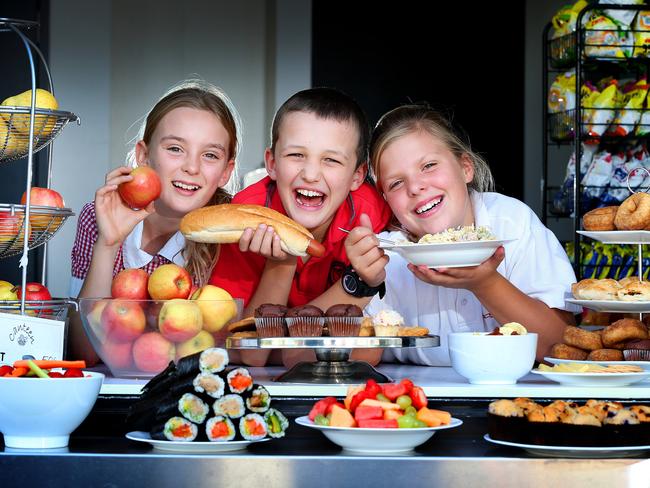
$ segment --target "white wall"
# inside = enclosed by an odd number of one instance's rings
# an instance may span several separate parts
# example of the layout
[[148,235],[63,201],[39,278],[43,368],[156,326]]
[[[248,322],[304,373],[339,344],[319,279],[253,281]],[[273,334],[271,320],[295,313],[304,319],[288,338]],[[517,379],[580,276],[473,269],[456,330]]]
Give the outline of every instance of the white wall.
[[[241,0],[234,2],[223,0],[157,0],[141,0],[134,2],[123,0],[58,0],[51,3],[50,62],[57,98],[62,109],[74,112],[81,117],[82,127],[67,127],[55,142],[53,187],[63,194],[67,205],[78,213],[84,203],[92,200],[96,188],[101,185],[108,170],[122,163],[139,126],[139,121],[165,90],[180,80],[197,75],[224,88],[239,110],[244,126],[244,143],[240,161],[240,175],[260,164],[268,137],[269,125],[274,111],[292,92],[311,86],[311,2],[299,0]],[[56,296],[67,296],[70,273],[70,254],[76,229],[76,217],[68,221],[49,246],[48,286]]]

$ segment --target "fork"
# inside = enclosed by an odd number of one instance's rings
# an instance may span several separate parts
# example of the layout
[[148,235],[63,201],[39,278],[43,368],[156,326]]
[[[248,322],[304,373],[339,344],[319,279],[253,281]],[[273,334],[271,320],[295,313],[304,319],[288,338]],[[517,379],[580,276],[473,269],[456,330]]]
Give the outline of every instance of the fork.
[[[396,242],[392,240],[380,237],[375,234],[375,237],[381,242],[392,245],[396,245]],[[349,234],[351,231],[347,229],[341,228],[343,227],[339,227],[337,228],[341,231]]]

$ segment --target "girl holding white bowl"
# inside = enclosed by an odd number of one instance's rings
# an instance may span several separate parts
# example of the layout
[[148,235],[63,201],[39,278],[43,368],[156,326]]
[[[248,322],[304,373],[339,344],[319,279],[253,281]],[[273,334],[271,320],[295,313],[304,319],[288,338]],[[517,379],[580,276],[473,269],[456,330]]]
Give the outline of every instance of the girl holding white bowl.
[[493,192],[493,179],[488,165],[454,131],[449,121],[426,105],[409,105],[392,110],[381,118],[373,133],[370,150],[371,163],[379,188],[403,231],[385,232],[379,235],[394,241],[417,240],[424,236],[460,226],[486,226],[500,239],[514,239],[496,249],[493,255],[478,266],[430,269],[425,265],[415,266],[396,253],[381,249],[367,217],[362,216],[362,225],[352,230],[346,241],[346,250],[354,270],[366,284],[374,288],[385,281],[385,297],[374,296],[365,310],[373,315],[383,309],[393,309],[400,313],[408,324],[417,324],[440,336],[440,348],[408,349],[387,353],[386,359],[428,365],[450,365],[447,336],[451,332],[490,331],[506,322],[519,322],[538,335],[537,358],[542,358],[556,341],[560,343],[565,326],[575,323],[573,315],[582,309],[565,302],[575,277],[567,256],[554,234],[544,226],[530,208],[518,200]]

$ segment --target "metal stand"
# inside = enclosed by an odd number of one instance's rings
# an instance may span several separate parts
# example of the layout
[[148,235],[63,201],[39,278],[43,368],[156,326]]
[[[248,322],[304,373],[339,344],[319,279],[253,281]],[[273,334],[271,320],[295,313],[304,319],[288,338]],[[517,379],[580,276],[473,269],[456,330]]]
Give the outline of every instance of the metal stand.
[[352,384],[364,382],[369,379],[373,379],[379,382],[392,382],[391,378],[379,372],[368,363],[361,361],[349,361],[352,348],[393,348],[436,347],[440,345],[439,336],[425,336],[423,337],[288,337],[266,338],[241,338],[229,337],[226,341],[226,347],[232,349],[296,349],[305,348],[315,350],[317,362],[303,362],[299,363],[286,372],[273,380],[280,382],[319,384]]

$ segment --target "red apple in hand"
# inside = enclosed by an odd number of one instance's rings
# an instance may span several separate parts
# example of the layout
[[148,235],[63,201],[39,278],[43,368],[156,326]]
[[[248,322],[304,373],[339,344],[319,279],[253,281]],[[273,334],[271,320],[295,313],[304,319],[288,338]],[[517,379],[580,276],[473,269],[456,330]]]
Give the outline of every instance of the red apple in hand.
[[155,269],[149,277],[148,286],[148,291],[151,298],[155,300],[169,300],[175,298],[180,298],[184,299],[188,298],[192,285],[191,277],[188,271],[176,264],[170,263],[161,266]]
[[[45,188],[32,187],[30,193],[30,205],[57,207],[61,208],[65,207],[63,198],[59,193],[54,190]],[[24,192],[20,202],[22,205],[26,204],[26,192]]]
[[133,179],[118,186],[118,193],[126,204],[135,209],[140,209],[144,208],[151,202],[158,198],[161,192],[161,182],[156,172],[151,167],[145,166],[139,166],[129,173]]
[[140,336],[144,331],[146,324],[146,320],[144,312],[138,303],[133,301],[117,299],[119,300],[111,300],[102,311],[101,320],[104,329],[108,340],[115,342],[128,342]]
[[149,276],[147,272],[142,269],[133,268],[123,270],[118,273],[112,281],[111,294],[112,298],[120,298],[136,300],[145,300],[149,298],[147,287]]

